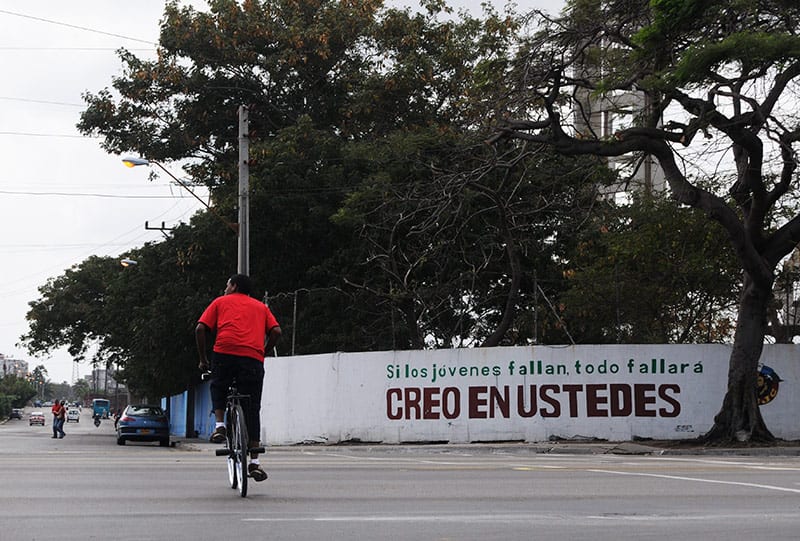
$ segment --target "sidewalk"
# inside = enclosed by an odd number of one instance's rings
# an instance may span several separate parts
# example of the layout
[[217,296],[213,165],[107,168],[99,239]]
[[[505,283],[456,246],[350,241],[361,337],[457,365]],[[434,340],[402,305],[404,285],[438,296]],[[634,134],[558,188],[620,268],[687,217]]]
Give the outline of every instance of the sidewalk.
[[[406,453],[423,450],[430,453],[450,453],[501,454],[505,453],[554,454],[596,454],[673,456],[687,455],[732,456],[800,456],[800,441],[780,441],[770,445],[744,446],[706,446],[678,441],[611,442],[603,441],[578,441],[562,440],[549,442],[502,442],[443,444],[387,444],[371,443],[327,445],[323,444],[305,444],[274,446],[266,448],[267,453],[279,450],[283,452],[314,450],[320,452],[333,452],[345,449],[366,453],[375,448],[380,448],[381,452]],[[173,438],[180,450],[212,453],[221,446],[211,443],[206,440],[186,438]]]

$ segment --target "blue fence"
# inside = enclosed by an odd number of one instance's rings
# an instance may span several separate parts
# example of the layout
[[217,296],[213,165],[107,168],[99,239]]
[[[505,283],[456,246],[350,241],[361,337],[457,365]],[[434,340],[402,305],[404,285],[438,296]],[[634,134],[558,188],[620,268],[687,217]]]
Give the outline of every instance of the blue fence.
[[[186,429],[186,422],[187,418],[185,412],[187,411],[189,394],[187,391],[178,395],[174,395],[164,400],[168,400],[166,407],[170,414],[170,430],[172,434],[185,436],[187,434]],[[172,415],[172,412],[183,412],[183,415]]]
[[193,436],[205,439],[209,438],[214,429],[215,421],[213,414],[209,388],[211,383],[207,381],[194,388],[194,413],[193,417],[194,423],[194,432]]
[[169,413],[171,435],[179,437],[196,438],[208,438],[215,427],[209,389],[209,382],[205,382],[190,390],[184,391],[183,393],[162,398],[161,404]]

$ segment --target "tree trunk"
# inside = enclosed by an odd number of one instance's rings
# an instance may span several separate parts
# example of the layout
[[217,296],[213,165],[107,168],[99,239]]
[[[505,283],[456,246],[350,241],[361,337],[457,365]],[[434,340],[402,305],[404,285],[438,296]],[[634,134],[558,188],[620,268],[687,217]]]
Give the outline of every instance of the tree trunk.
[[758,284],[745,274],[744,287],[740,301],[740,308],[729,366],[727,391],[721,409],[715,417],[713,426],[710,431],[699,439],[704,442],[713,443],[750,442],[769,442],[775,439],[764,423],[759,407],[757,393],[757,381],[758,367],[767,327],[767,307],[770,299],[771,285]]
[[425,343],[419,325],[419,314],[412,301],[408,299],[403,299],[398,303],[398,307],[403,315],[403,319],[408,333],[409,345],[411,349],[420,350],[425,348]]
[[516,244],[505,222],[504,223],[504,241],[506,245],[506,252],[508,260],[508,269],[511,279],[501,319],[498,324],[496,329],[485,340],[480,347],[495,347],[499,345],[514,321],[516,313],[516,308],[519,301],[523,270]]
[[513,217],[509,215],[507,208],[496,192],[476,182],[473,186],[491,200],[497,210],[498,222],[502,237],[502,241],[505,246],[508,267],[508,273],[511,278],[501,318],[495,330],[481,343],[481,347],[495,347],[499,345],[514,321],[516,314],[516,309],[519,299],[523,272],[516,240],[512,233],[510,225],[513,221]]

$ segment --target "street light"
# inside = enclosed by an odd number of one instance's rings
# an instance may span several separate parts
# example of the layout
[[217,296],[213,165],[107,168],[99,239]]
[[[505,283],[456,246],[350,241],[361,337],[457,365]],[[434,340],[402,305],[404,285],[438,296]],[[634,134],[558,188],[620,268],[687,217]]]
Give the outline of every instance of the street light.
[[227,221],[199,197],[183,182],[176,177],[160,163],[143,158],[131,157],[123,158],[123,163],[130,168],[142,165],[154,164],[167,174],[190,193],[237,234],[238,238],[238,263],[237,267],[239,273],[249,275],[249,114],[247,106],[239,106],[238,111],[239,127],[238,134],[239,149],[238,172],[238,195],[239,209],[238,224],[233,224]]
[[[216,214],[216,212],[185,183],[174,175],[160,163],[142,158],[132,157],[126,157],[122,159],[124,165],[130,168],[140,166],[155,165],[163,171],[194,197],[209,210],[210,210]],[[217,215],[235,232],[238,232],[236,225],[225,220],[221,216]]]
[[135,260],[127,258],[123,258],[120,262],[123,267],[135,266],[139,263]]
[[149,160],[133,157],[127,157],[122,159],[124,165],[131,168],[142,165],[148,165],[150,164]]
[[[158,162],[136,157],[126,157],[122,159],[124,165],[130,168],[141,166],[145,166],[153,164],[158,167],[168,175],[182,187],[185,189],[202,204],[211,211],[211,207],[201,198],[185,183],[178,178],[162,165]],[[226,224],[231,225],[227,221]]]

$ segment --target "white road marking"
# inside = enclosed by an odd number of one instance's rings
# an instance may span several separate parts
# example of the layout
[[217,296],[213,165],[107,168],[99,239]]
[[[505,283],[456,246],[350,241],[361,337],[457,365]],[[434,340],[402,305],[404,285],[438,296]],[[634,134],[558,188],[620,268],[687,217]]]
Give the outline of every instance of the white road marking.
[[625,476],[636,476],[657,478],[673,480],[688,481],[715,484],[731,485],[770,490],[800,494],[800,489],[798,489],[753,483],[717,480],[669,475],[618,471],[597,469],[589,469],[586,471]]
[[440,523],[445,522],[468,523],[499,523],[522,522],[527,523],[558,519],[564,519],[565,515],[519,514],[470,514],[448,515],[435,514],[437,515],[370,515],[356,516],[352,515],[340,516],[277,517],[257,517],[243,518],[242,522],[296,522],[300,521],[321,522],[349,522],[353,523],[376,522],[392,522],[399,523],[412,522],[416,523],[423,522],[431,522]]
[[410,515],[356,515],[290,516],[242,517],[241,522],[283,523],[294,522],[319,522],[376,523],[380,522],[391,523],[457,523],[461,524],[480,523],[486,524],[496,523],[507,524],[511,523],[544,524],[567,520],[574,523],[592,524],[603,521],[673,522],[677,519],[704,522],[710,520],[722,521],[763,520],[768,516],[770,520],[796,521],[796,513],[777,513],[766,515],[757,512],[751,515],[739,513],[734,514],[726,513],[714,514],[704,513],[695,515],[683,513],[677,514],[673,513],[660,515],[650,514],[641,515],[616,513],[601,515],[542,514],[525,513],[509,514],[454,514]]

